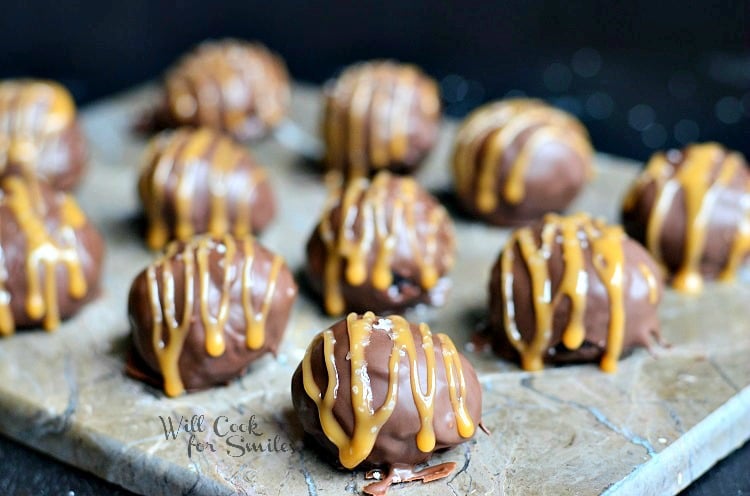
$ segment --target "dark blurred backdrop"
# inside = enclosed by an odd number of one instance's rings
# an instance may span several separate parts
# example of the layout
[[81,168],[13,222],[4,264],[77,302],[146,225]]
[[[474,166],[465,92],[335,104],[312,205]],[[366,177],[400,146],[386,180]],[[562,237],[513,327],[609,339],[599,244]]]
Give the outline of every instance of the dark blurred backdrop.
[[750,1],[607,1],[548,2],[535,0],[398,2],[311,2],[280,0],[258,2],[233,0],[167,2],[136,0],[122,2],[38,0],[27,2],[4,2],[0,23],[0,77],[25,75],[59,79],[69,86],[81,104],[159,76],[167,65],[194,44],[206,38],[230,36],[261,40],[284,56],[295,79],[320,83],[343,66],[360,59],[390,57],[419,64],[440,81],[448,114],[459,116],[484,101],[509,95],[525,94],[543,97],[581,117],[590,129],[595,145],[601,150],[641,159],[658,149],[697,140],[717,140],[750,155],[750,37],[748,26]]

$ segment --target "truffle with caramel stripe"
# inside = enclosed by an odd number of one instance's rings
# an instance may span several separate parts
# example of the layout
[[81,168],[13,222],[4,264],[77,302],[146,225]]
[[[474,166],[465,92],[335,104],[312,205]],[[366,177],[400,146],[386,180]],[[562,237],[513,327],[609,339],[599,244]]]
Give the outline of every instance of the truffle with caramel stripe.
[[73,197],[66,193],[55,191],[43,181],[28,183],[19,176],[8,176],[0,183],[0,335],[8,336],[18,328],[41,326],[50,331],[58,327],[61,320],[72,316],[87,302],[97,295],[104,248],[102,237],[79,208]]
[[186,240],[195,234],[208,233],[218,237],[228,232],[238,236],[259,232],[269,223],[275,213],[275,201],[265,172],[255,161],[247,149],[221,133],[207,128],[191,129],[183,128],[172,132],[168,131],[154,138],[147,150],[139,182],[139,193],[147,218],[147,244],[154,249],[162,248],[170,239]]
[[282,257],[273,253],[249,236],[239,237],[225,235],[221,237],[197,236],[186,242],[176,241],[167,246],[164,255],[137,276],[130,289],[128,308],[135,351],[128,370],[132,375],[163,384],[164,391],[169,396],[226,383],[244,372],[250,363],[267,352],[275,353],[284,332],[297,291],[297,286]]
[[627,193],[623,205],[623,222],[628,233],[646,246],[656,260],[664,266],[671,275],[672,286],[679,291],[694,294],[701,293],[704,279],[727,281],[734,279],[737,270],[750,254],[750,175],[746,161],[740,153],[729,151],[717,143],[690,145],[682,151],[675,150],[655,154]]
[[286,115],[290,101],[290,87],[288,74],[283,60],[261,44],[234,39],[203,42],[183,57],[167,71],[164,83],[164,98],[163,107],[156,110],[154,125],[172,127],[185,125],[206,126],[225,131],[240,140],[254,139],[260,137],[278,125]]
[[645,249],[626,235],[620,226],[609,225],[584,214],[562,217],[555,214],[549,214],[537,224],[514,231],[492,270],[489,288],[490,304],[490,329],[496,351],[508,358],[520,358],[522,368],[533,371],[543,368],[543,362],[557,363],[598,361],[605,372],[614,372],[622,354],[637,346],[650,346],[653,337],[658,339],[659,321],[657,312],[663,289],[661,273],[657,265]]
[[79,183],[86,169],[87,151],[85,139],[77,121],[75,103],[67,89],[55,82],[39,80],[7,80],[0,83],[0,176],[18,174],[30,182],[41,176],[57,189],[70,190]]
[[592,149],[584,126],[571,115],[533,99],[509,99],[482,106],[467,117],[458,130],[454,143],[453,170],[457,199],[468,213],[495,225],[522,225],[538,219],[548,212],[559,212],[566,208],[577,195],[592,174]]
[[325,164],[327,168],[341,171],[349,177],[368,176],[380,170],[388,170],[400,173],[414,172],[434,145],[438,134],[440,115],[440,100],[436,83],[415,66],[387,61],[373,61],[353,65],[345,70],[335,81],[329,82],[325,89],[325,104],[323,122],[323,134],[325,145]]
[[457,350],[450,338],[443,334],[432,334],[427,324],[412,324],[400,316],[380,317],[369,311],[363,315],[351,314],[314,338],[293,377],[291,387],[293,404],[303,428],[335,463],[347,469],[364,468],[386,469],[388,473],[384,478],[364,488],[367,494],[384,494],[390,484],[420,479],[426,482],[448,476],[456,466],[450,462],[416,471],[414,466],[429,460],[434,452],[457,445],[471,438],[481,423],[481,388],[473,367]]
[[307,271],[311,285],[322,296],[324,309],[333,316],[349,311],[395,311],[421,303],[440,305],[444,303],[450,284],[446,274],[453,265],[455,245],[453,224],[445,209],[411,178],[395,176],[383,171],[370,180],[361,177],[333,187],[320,221],[315,228],[307,245]]

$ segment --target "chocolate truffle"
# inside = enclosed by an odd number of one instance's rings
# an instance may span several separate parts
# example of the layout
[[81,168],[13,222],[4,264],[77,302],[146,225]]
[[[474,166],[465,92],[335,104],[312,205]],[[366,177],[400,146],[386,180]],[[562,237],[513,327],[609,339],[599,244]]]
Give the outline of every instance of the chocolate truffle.
[[660,269],[644,248],[626,235],[620,226],[608,225],[585,214],[563,217],[549,213],[535,225],[518,229],[513,233],[493,268],[489,285],[490,327],[496,350],[507,358],[519,358],[523,369],[532,371],[542,369],[544,362],[554,363],[599,361],[603,371],[614,372],[621,354],[637,346],[649,346],[652,338],[658,339],[659,321],[657,312],[663,289]]
[[396,311],[421,303],[443,305],[450,284],[447,273],[453,265],[455,245],[453,224],[445,209],[411,178],[395,176],[382,171],[371,181],[365,178],[353,179],[332,190],[319,223],[315,228],[307,245],[307,275],[313,289],[322,295],[325,311],[333,316],[348,311],[364,311],[369,309],[378,312]]
[[71,195],[54,190],[42,181],[27,182],[18,176],[7,176],[0,184],[0,335],[11,335],[16,328],[42,326],[47,330],[53,330],[59,326],[61,320],[71,316],[97,295],[104,248],[102,238],[80,209]]
[[454,144],[453,169],[457,199],[468,213],[494,225],[523,225],[538,219],[548,212],[559,212],[565,209],[578,194],[592,174],[592,151],[587,132],[580,122],[565,112],[534,99],[509,99],[482,106],[467,117],[458,130]]
[[422,479],[426,482],[448,476],[456,466],[452,461],[415,472],[414,466],[429,460],[434,452],[457,445],[472,437],[481,420],[481,388],[473,367],[456,349],[450,338],[443,334],[432,334],[426,324],[412,324],[400,316],[380,317],[368,312],[363,315],[351,314],[314,338],[293,377],[291,389],[294,408],[304,429],[328,456],[346,469],[365,468],[385,469],[389,473],[384,479],[365,488],[367,494],[384,494],[391,483]]
[[415,66],[386,61],[374,61],[354,65],[348,68],[334,81],[325,86],[325,109],[323,121],[323,132],[325,144],[325,164],[327,168],[341,171],[350,177],[367,176],[384,169],[399,173],[411,173],[417,168],[434,145],[438,135],[440,116],[440,100],[436,83]]
[[627,193],[623,206],[623,222],[628,233],[646,246],[652,255],[672,275],[671,284],[679,291],[694,294],[701,293],[704,279],[732,280],[738,268],[750,255],[750,175],[747,164],[741,154],[729,151],[717,143],[690,145],[682,151],[675,150],[655,154]]
[[147,243],[153,249],[161,248],[171,239],[187,240],[196,233],[209,233],[217,237],[229,232],[238,236],[259,232],[269,223],[275,213],[275,202],[266,174],[245,148],[219,132],[206,128],[192,129],[184,128],[171,132],[167,131],[154,138],[147,150],[139,182],[139,193],[148,220]]
[[290,101],[290,87],[288,74],[283,60],[261,44],[232,39],[204,42],[180,59],[166,74],[164,85],[164,101],[161,115],[156,116],[165,126],[174,127],[183,125],[206,126],[225,131],[240,140],[254,139],[260,137],[278,125],[286,114]]
[[236,237],[229,235],[215,237],[195,236],[189,242],[175,241],[168,245],[163,256],[149,266],[136,277],[130,289],[128,307],[134,346],[140,360],[141,373],[162,383],[167,396],[176,396],[188,391],[203,389],[226,383],[244,373],[250,363],[269,351],[275,354],[285,329],[297,291],[297,286],[283,258],[268,250],[250,236]]
[[51,81],[25,80],[9,80],[0,82],[0,176],[4,177],[11,174],[19,174],[29,181],[42,177],[55,189],[70,190],[79,183],[85,171],[87,152],[85,139],[77,121],[75,104],[70,94],[63,86]]

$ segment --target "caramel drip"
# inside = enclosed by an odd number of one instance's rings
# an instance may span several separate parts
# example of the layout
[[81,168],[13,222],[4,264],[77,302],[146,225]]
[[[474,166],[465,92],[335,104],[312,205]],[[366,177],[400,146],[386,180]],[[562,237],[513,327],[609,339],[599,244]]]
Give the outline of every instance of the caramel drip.
[[[195,266],[194,252],[188,250],[182,258],[184,266],[184,303],[182,319],[178,322],[176,316],[175,289],[174,275],[171,269],[171,263],[170,259],[173,254],[168,251],[166,256],[159,262],[148,267],[146,272],[148,293],[148,297],[151,304],[152,326],[152,344],[164,381],[164,392],[171,397],[178,396],[184,392],[184,387],[179,371],[179,359],[190,327],[192,310],[194,305],[194,289],[192,285],[187,283],[193,281]],[[158,265],[162,267],[162,287],[160,293],[156,272]],[[165,337],[165,323],[166,325],[166,342]]]
[[[482,212],[492,212],[501,200],[510,205],[520,204],[525,199],[525,177],[527,170],[536,154],[549,143],[558,143],[567,146],[582,160],[590,175],[592,150],[586,132],[582,125],[568,114],[535,100],[521,99],[511,99],[482,107],[469,116],[457,133],[453,163],[456,188],[461,195],[467,195],[476,187],[476,208]],[[503,173],[505,177],[502,188],[498,192],[496,185]],[[509,156],[509,150],[516,145],[518,149],[514,156]]]
[[416,106],[425,115],[433,117],[439,113],[439,101],[437,88],[433,82],[422,76],[419,70],[411,65],[396,64],[389,62],[372,62],[353,66],[342,74],[331,89],[326,102],[326,114],[323,129],[327,144],[326,161],[332,169],[343,169],[347,164],[349,177],[367,177],[370,168],[381,169],[406,160],[409,148],[412,109]]
[[[639,184],[652,180],[656,188],[655,201],[647,222],[646,245],[657,261],[664,264],[661,248],[661,236],[667,216],[679,191],[683,192],[686,230],[682,263],[675,273],[672,283],[676,290],[697,295],[703,288],[703,278],[700,271],[701,259],[705,249],[707,226],[720,191],[727,186],[743,167],[741,158],[735,153],[727,154],[719,144],[707,143],[686,148],[679,164],[674,164],[667,155],[661,153],[653,156],[649,162]],[[733,272],[737,265],[750,251],[750,241],[746,219],[740,226],[723,274],[725,278],[729,267]],[[626,201],[625,208],[632,205],[632,201]]]
[[[421,324],[419,328],[425,360],[426,390],[421,388],[420,371],[416,344],[408,322],[400,316],[378,318],[370,311],[360,317],[353,313],[347,315],[347,329],[350,346],[348,356],[351,363],[351,403],[354,420],[353,433],[349,436],[336,418],[333,411],[340,384],[334,352],[336,341],[332,330],[328,329],[319,335],[308,348],[302,363],[303,381],[306,393],[316,403],[322,428],[328,439],[339,449],[339,458],[343,466],[351,469],[363,462],[371,452],[381,429],[395,410],[398,398],[399,374],[402,355],[408,360],[412,396],[420,418],[420,429],[415,439],[418,448],[425,453],[435,449],[434,414],[437,374],[433,337],[427,324]],[[452,407],[455,415],[457,432],[464,438],[473,436],[475,425],[465,406],[466,386],[460,356],[447,336],[438,334]],[[376,409],[372,402],[373,394],[367,369],[366,350],[370,343],[371,335],[376,332],[387,332],[393,343],[388,364],[389,380],[384,402]],[[312,350],[319,339],[323,339],[323,351],[328,377],[328,385],[324,394],[317,386],[312,369]]]
[[[741,221],[738,226],[726,264],[718,278],[723,281],[732,281],[736,276],[736,271],[740,265],[750,253],[750,193],[743,196],[744,200],[740,203],[743,210]],[[746,191],[750,192],[750,178],[745,183]]]
[[[231,307],[230,291],[239,274],[242,283],[241,302],[245,323],[246,342],[249,349],[261,349],[265,340],[265,324],[273,300],[280,271],[284,263],[282,257],[275,255],[270,270],[263,299],[257,309],[251,297],[257,274],[252,270],[255,259],[255,241],[247,236],[237,240],[231,235],[226,235],[218,239],[207,236],[194,237],[188,244],[170,243],[163,257],[147,268],[148,293],[153,319],[152,337],[154,349],[164,381],[164,390],[168,396],[176,396],[184,393],[184,386],[179,373],[179,358],[196,310],[205,331],[206,353],[217,358],[225,352],[225,329]],[[176,292],[173,260],[178,256],[183,262],[183,277],[184,305],[181,320],[176,319]],[[222,259],[216,264],[222,271],[220,288],[214,288],[211,283],[210,254],[215,251],[222,254]],[[220,291],[217,306],[213,314],[210,303],[212,291]],[[239,272],[235,270],[234,261],[239,248],[242,264]],[[161,268],[161,288],[158,283],[157,272]]]
[[[562,343],[569,349],[577,349],[583,344],[585,337],[584,321],[589,283],[585,263],[585,252],[590,249],[592,262],[598,277],[606,288],[610,305],[610,313],[607,344],[600,366],[606,372],[615,372],[622,349],[625,323],[623,286],[624,268],[624,256],[622,246],[624,234],[620,226],[609,226],[584,214],[563,217],[549,213],[545,218],[541,236],[541,245],[538,245],[531,228],[518,229],[512,235],[501,257],[501,272],[502,294],[505,306],[505,328],[508,339],[520,354],[522,368],[526,370],[542,370],[543,360],[552,336],[554,315],[557,305],[566,297],[570,303],[570,315],[562,336]],[[513,268],[516,255],[516,245],[529,272],[536,325],[535,331],[530,342],[524,342],[517,326],[515,315]],[[564,270],[559,286],[554,293],[549,268],[549,259],[556,243],[561,243]]]
[[289,98],[286,72],[281,62],[263,45],[227,40],[222,42],[204,43],[180,62],[168,75],[166,80],[167,96],[171,112],[182,122],[194,122],[220,127],[238,135],[245,135],[248,114],[256,113],[261,121],[269,125],[277,124],[284,116]]
[[648,288],[648,292],[649,298],[648,300],[650,304],[657,304],[659,300],[659,284],[655,275],[651,269],[647,265],[643,263],[639,263],[638,266],[639,270],[643,276]]
[[[418,196],[418,185],[412,178],[396,178],[385,172],[380,172],[371,182],[362,177],[348,182],[343,192],[338,188],[330,195],[318,229],[327,252],[324,267],[324,305],[327,312],[333,315],[342,313],[346,308],[340,288],[342,277],[353,286],[361,285],[370,278],[374,287],[379,290],[387,290],[393,282],[391,263],[400,236],[405,237],[420,273],[420,284],[426,291],[435,286],[439,279],[437,265],[439,228],[444,224],[447,214],[443,206],[436,205],[428,214],[426,233],[420,238],[416,228],[416,219]],[[332,210],[340,208],[340,223],[337,227],[331,224]],[[395,181],[398,187],[396,194],[389,194],[389,190]],[[372,254],[375,258],[372,267],[368,269],[368,258]],[[346,267],[342,275],[342,261]]]
[[[77,249],[76,229],[82,228],[86,221],[85,217],[71,197],[63,193],[60,209],[59,225],[56,232],[49,231],[39,205],[35,203],[31,188],[21,177],[7,177],[3,183],[3,191],[0,204],[7,206],[17,223],[25,240],[27,253],[25,265],[27,292],[25,306],[26,313],[32,319],[42,319],[43,327],[48,331],[56,328],[60,322],[57,292],[57,266],[62,263],[67,270],[69,295],[74,298],[81,298],[85,296],[87,289],[86,279]],[[15,323],[12,315],[10,294],[5,287],[8,277],[8,267],[3,253],[2,287],[0,291],[0,334],[8,335],[15,331]]]
[[0,170],[12,163],[21,167],[22,173],[27,179],[34,179],[37,158],[41,150],[70,126],[75,118],[75,105],[69,92],[59,84],[50,81],[12,80],[0,83]]
[[[231,140],[207,128],[195,130],[178,130],[165,139],[158,139],[151,144],[145,161],[147,169],[143,172],[140,187],[149,224],[146,243],[153,249],[164,247],[170,237],[169,227],[165,219],[167,188],[175,181],[175,215],[174,238],[185,240],[196,234],[192,218],[195,208],[193,201],[197,190],[203,187],[208,188],[209,219],[207,229],[208,234],[219,236],[229,232],[239,237],[250,233],[250,195],[243,195],[240,201],[246,204],[238,206],[231,227],[229,221],[228,195],[234,181],[244,181],[244,191],[248,191],[265,179],[265,173],[258,167],[252,167],[251,177],[233,173],[242,165],[247,152]],[[205,180],[205,186],[198,183]],[[202,177],[207,170],[207,177]]]
[[269,274],[264,295],[260,309],[256,310],[252,302],[252,288],[254,287],[253,274],[251,269],[254,258],[254,250],[252,241],[246,237],[243,241],[243,248],[245,255],[242,270],[242,297],[244,314],[247,323],[246,336],[248,348],[256,350],[261,348],[265,342],[265,330],[267,318],[271,308],[278,278],[284,263],[283,257],[274,256]]

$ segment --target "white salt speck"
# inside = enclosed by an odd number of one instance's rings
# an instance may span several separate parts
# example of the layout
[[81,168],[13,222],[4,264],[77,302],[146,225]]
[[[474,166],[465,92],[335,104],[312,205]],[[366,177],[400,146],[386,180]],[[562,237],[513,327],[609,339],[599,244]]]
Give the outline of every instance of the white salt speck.
[[375,329],[383,331],[391,331],[393,328],[393,324],[391,320],[386,318],[381,318],[373,325],[373,329]]

